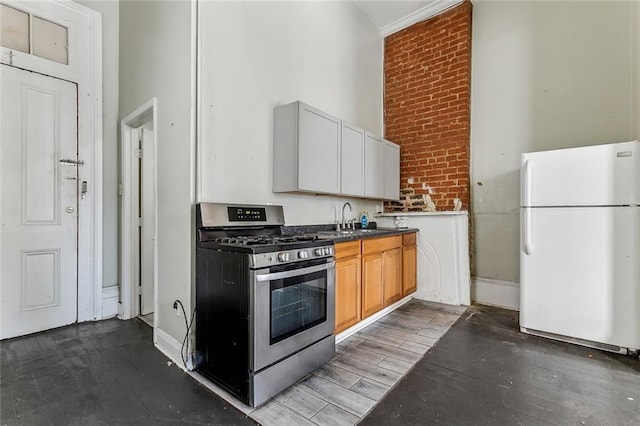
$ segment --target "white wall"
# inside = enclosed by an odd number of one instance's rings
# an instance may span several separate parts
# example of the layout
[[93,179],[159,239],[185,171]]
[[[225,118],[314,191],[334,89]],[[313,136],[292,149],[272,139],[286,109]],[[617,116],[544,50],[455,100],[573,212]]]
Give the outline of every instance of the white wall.
[[639,108],[632,110],[632,48],[638,49],[638,41],[633,39],[633,25],[637,26],[638,19],[632,20],[632,2],[510,2],[474,1],[472,47],[472,71],[471,176],[472,182],[474,246],[472,272],[475,276],[512,282],[519,282],[519,157],[524,152],[629,140],[633,138],[632,127]]
[[633,139],[640,139],[640,1],[635,1],[633,4],[633,12],[630,17],[633,26],[632,45],[633,67],[633,82],[632,84],[634,93],[632,113],[632,118],[634,121],[634,126]]
[[155,312],[158,328],[181,342],[186,331],[183,318],[175,316],[172,306],[174,300],[180,299],[189,313],[191,309],[191,211],[193,192],[192,178],[191,107],[191,3],[179,1],[122,1],[120,7],[120,118],[125,117],[152,98],[157,97],[157,208],[157,276],[158,284],[157,293],[159,309]]
[[300,100],[375,133],[382,135],[382,75],[383,41],[379,32],[352,2],[201,2],[202,79],[199,162],[200,166],[201,201],[271,203],[283,204],[287,224],[329,223],[334,219],[333,208],[339,209],[346,200],[354,206],[354,215],[365,209],[374,214],[375,202],[313,195],[285,195],[272,193],[272,123],[274,106]]
[[118,285],[118,191],[117,187],[118,179],[118,65],[119,25],[119,1],[110,1],[83,0],[77,2],[99,12],[102,16],[102,60],[103,82],[103,266],[103,287]]

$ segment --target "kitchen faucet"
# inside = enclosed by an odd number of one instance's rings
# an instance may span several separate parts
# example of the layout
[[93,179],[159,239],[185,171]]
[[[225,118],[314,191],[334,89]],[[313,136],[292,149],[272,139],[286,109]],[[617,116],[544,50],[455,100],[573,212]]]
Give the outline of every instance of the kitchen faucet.
[[341,223],[342,225],[342,229],[345,229],[345,207],[348,206],[350,210],[351,213],[352,211],[352,207],[350,203],[349,202],[345,202],[342,208],[342,219]]

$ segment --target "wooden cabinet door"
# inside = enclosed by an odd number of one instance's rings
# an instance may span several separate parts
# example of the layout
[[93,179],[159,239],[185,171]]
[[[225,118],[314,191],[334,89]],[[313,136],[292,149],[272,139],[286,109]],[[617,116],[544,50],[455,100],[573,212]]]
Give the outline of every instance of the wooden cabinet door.
[[382,258],[383,277],[384,289],[384,306],[387,306],[401,299],[402,297],[402,248],[396,248],[384,252]]
[[362,257],[362,320],[383,308],[383,256],[381,252],[376,254],[369,255]]
[[335,303],[335,333],[338,333],[359,322],[361,317],[361,261],[360,257],[353,257],[336,262]]
[[405,296],[416,291],[417,287],[417,250],[415,245],[403,247],[403,253],[402,257],[403,267],[403,276],[402,280],[403,296]]

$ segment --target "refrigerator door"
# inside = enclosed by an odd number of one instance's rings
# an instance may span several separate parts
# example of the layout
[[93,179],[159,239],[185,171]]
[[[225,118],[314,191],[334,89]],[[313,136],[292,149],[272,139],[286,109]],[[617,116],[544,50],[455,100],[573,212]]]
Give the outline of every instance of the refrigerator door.
[[603,206],[640,205],[640,141],[628,142],[523,154],[521,173],[521,206]]
[[577,207],[573,208],[521,208],[521,241],[520,326],[531,330],[535,330],[633,349],[640,349],[640,207],[596,207],[588,208]]

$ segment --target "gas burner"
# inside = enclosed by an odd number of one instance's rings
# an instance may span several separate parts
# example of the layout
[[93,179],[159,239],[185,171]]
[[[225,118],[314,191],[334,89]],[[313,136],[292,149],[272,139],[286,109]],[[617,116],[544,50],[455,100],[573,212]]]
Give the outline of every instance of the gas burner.
[[314,241],[318,239],[317,235],[314,235],[305,234],[301,235],[292,235],[282,236],[276,237],[276,241],[280,243],[300,242],[307,241]]
[[212,240],[214,243],[229,245],[252,246],[257,245],[272,245],[288,243],[305,242],[318,240],[317,235],[302,234],[304,235],[265,235],[243,236],[223,237]]

